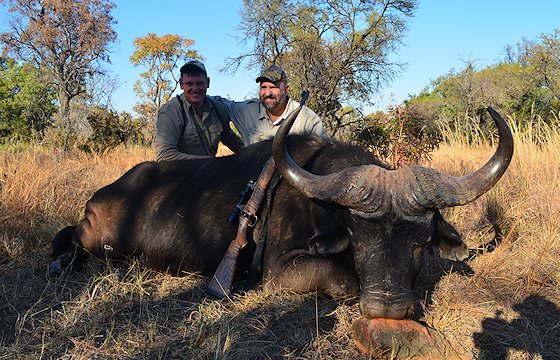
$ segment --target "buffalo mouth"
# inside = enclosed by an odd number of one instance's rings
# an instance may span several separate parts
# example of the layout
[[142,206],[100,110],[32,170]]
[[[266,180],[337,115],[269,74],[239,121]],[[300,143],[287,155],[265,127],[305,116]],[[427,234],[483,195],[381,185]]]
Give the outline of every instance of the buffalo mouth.
[[414,311],[414,306],[411,301],[397,302],[393,302],[390,304],[380,301],[360,300],[360,311],[361,315],[369,319],[384,318],[398,320],[412,318]]
[[418,358],[419,359],[443,359],[454,358],[458,359],[469,358],[468,356],[456,355],[452,355],[444,350],[449,347],[447,340],[440,334],[436,331],[418,322],[410,320],[373,319],[359,318],[352,325],[354,342],[360,351],[376,358],[387,358],[381,354],[391,354],[391,358],[400,359]]
[[[386,276],[382,278],[369,276],[361,277],[361,288],[359,302],[360,312],[363,317],[371,319],[378,318],[383,318],[399,320],[410,318],[414,315],[414,310],[417,300],[414,292],[412,289],[412,282],[408,284],[398,282],[395,278],[398,274],[392,276]],[[399,273],[406,272],[403,268]],[[375,273],[379,273],[377,269]]]

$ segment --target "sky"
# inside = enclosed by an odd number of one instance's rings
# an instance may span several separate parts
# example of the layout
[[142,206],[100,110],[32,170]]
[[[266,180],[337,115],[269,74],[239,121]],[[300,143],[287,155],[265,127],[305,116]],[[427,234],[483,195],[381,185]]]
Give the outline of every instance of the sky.
[[[560,0],[535,0],[531,2],[515,0],[419,0],[415,15],[409,22],[402,45],[397,53],[393,54],[391,59],[406,64],[406,69],[379,94],[372,94],[370,101],[374,104],[363,107],[366,114],[375,110],[383,110],[388,106],[400,103],[411,95],[417,94],[433,80],[453,70],[461,70],[466,60],[473,60],[480,69],[504,58],[506,44],[514,45],[524,39],[537,40],[540,34],[549,34],[560,27]],[[113,105],[117,111],[131,111],[137,101],[132,87],[143,69],[133,67],[128,59],[134,50],[133,40],[150,32],[158,35],[177,34],[195,41],[193,48],[204,57],[207,70],[211,80],[209,95],[220,95],[238,100],[254,97],[258,89],[255,80],[258,70],[246,70],[242,68],[234,75],[218,72],[228,58],[242,54],[243,47],[234,35],[240,35],[235,28],[239,23],[242,0],[197,1],[148,1],[114,0],[117,6],[113,13],[118,40],[112,45],[111,62],[107,67],[111,75],[117,78],[120,85],[112,99]],[[7,31],[7,9],[0,5],[0,31]]]

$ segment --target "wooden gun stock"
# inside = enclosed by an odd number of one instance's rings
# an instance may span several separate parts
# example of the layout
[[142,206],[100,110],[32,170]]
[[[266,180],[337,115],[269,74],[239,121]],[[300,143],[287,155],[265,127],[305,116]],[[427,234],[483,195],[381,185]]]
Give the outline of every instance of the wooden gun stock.
[[255,215],[257,211],[269,183],[276,169],[274,159],[270,157],[261,172],[250,197],[239,216],[239,223],[236,236],[229,246],[223,258],[209,284],[207,291],[211,294],[217,297],[222,298],[229,296],[231,291],[231,287],[236,269],[237,261],[240,252],[247,244],[246,234],[248,227],[253,226],[256,219]]

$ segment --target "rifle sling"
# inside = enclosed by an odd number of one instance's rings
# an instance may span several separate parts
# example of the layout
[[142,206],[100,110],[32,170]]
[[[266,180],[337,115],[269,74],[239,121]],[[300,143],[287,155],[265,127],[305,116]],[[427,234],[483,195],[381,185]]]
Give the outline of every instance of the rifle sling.
[[[201,144],[207,156],[208,155],[214,155],[208,141],[196,119],[193,119],[193,123],[195,126]],[[185,131],[187,120],[187,116],[184,107],[184,103],[181,98],[182,94],[177,94],[177,98],[180,104],[181,111],[183,120],[182,127],[178,142],[178,147],[182,139]],[[217,109],[215,109],[214,104],[210,102],[215,111],[217,112]],[[221,116],[218,112],[219,119],[223,122]]]
[[248,273],[245,285],[246,290],[252,289],[262,275],[262,264],[263,256],[268,230],[268,226],[269,216],[273,199],[274,193],[282,177],[280,173],[276,170],[268,185],[266,193],[266,205],[262,208],[260,216],[261,222],[260,231],[253,231],[259,233],[258,240],[256,239],[256,246],[253,255],[252,263]]

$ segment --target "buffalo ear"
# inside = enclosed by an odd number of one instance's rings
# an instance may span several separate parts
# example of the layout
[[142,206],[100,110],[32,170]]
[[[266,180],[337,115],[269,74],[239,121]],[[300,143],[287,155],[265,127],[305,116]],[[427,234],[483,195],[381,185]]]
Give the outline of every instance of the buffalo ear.
[[435,217],[436,225],[436,231],[432,237],[434,244],[438,246],[441,257],[455,261],[464,261],[468,256],[468,249],[457,230],[442,217],[438,210]]
[[325,256],[340,253],[346,250],[350,243],[350,238],[346,235],[331,233],[326,233],[318,232],[310,238],[309,248],[311,253],[320,255]]

